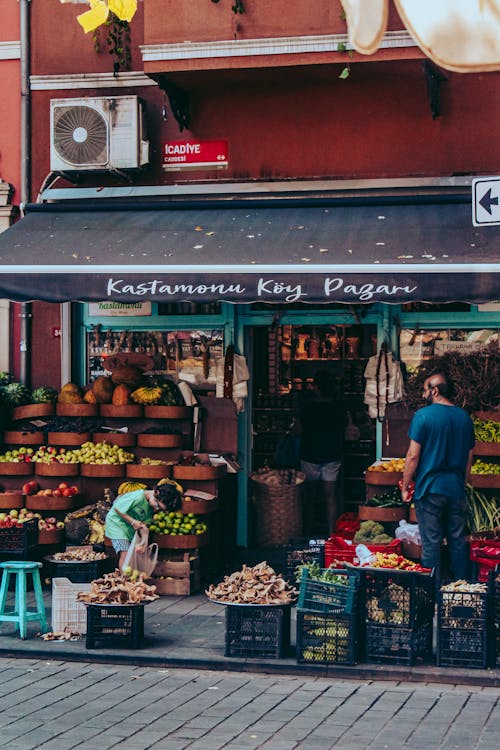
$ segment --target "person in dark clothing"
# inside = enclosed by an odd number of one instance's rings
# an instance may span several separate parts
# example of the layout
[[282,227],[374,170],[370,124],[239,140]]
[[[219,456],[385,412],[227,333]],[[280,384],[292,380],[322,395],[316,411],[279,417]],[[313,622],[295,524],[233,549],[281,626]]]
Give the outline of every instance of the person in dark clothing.
[[410,443],[406,457],[402,483],[402,500],[409,503],[409,482],[415,477],[414,501],[422,543],[422,564],[436,570],[436,585],[439,586],[441,577],[441,541],[446,537],[450,558],[451,572],[455,580],[468,578],[468,546],[465,538],[466,506],[465,484],[469,477],[475,441],[473,424],[468,412],[452,404],[453,384],[442,371],[434,371],[424,380],[423,395],[427,406],[417,411],[412,420],[409,431]]
[[336,397],[334,380],[327,371],[320,371],[315,375],[313,388],[302,393],[299,405],[299,429],[301,437],[300,450],[300,469],[306,475],[304,517],[304,524],[306,535],[312,532],[311,524],[315,500],[321,488],[326,508],[326,516],[329,534],[333,533],[337,512],[337,482],[341,468],[344,434],[346,423],[346,413],[343,405]]

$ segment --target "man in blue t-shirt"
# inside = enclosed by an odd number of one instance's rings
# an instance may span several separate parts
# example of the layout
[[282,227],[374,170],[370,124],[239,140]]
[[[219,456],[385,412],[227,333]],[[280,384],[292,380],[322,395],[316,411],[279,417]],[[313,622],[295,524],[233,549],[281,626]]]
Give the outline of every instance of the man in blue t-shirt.
[[465,537],[466,507],[465,484],[469,477],[475,441],[473,422],[466,411],[452,404],[453,384],[442,371],[433,371],[424,382],[423,397],[428,406],[417,411],[412,420],[409,431],[410,444],[406,457],[402,485],[402,497],[404,502],[409,502],[408,486],[414,476],[415,480],[414,502],[422,541],[422,565],[435,568],[437,586],[440,582],[440,560],[442,539],[446,537],[450,558],[451,572],[455,580],[467,578],[468,568],[468,549]]

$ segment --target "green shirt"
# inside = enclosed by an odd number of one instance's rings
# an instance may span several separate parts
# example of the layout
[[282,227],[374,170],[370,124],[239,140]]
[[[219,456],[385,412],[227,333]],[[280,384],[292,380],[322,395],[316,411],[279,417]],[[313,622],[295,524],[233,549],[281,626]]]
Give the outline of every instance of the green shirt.
[[106,517],[105,526],[105,534],[110,539],[126,539],[131,542],[135,532],[131,525],[121,518],[116,511],[117,508],[121,513],[129,515],[134,519],[148,524],[152,519],[153,515],[153,511],[147,500],[143,490],[138,490],[121,495],[117,498]]

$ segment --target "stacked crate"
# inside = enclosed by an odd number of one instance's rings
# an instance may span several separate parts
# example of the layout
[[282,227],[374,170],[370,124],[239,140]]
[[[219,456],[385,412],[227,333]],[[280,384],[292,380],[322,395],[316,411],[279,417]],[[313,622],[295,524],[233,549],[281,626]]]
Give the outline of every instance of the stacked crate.
[[324,568],[324,551],[325,539],[292,539],[289,544],[285,546],[285,555],[283,576],[289,584],[295,586],[297,583],[297,574],[299,566],[306,564],[313,563],[317,564],[320,568]]
[[288,656],[290,641],[290,625],[291,605],[238,605],[226,604],[225,634],[225,657],[260,658],[284,658]]
[[149,583],[156,585],[156,593],[160,595],[186,596],[197,592],[200,587],[200,575],[199,554],[197,550],[172,552],[162,551],[162,555],[158,560]]
[[403,570],[369,568],[361,571],[361,586],[363,593],[365,622],[366,662],[402,664],[411,666],[418,660],[429,660],[432,654],[432,638],[435,601],[435,583],[433,575]]
[[358,633],[358,578],[345,572],[339,572],[345,579],[345,584],[312,579],[308,570],[303,568],[297,610],[296,658],[299,663],[345,664],[349,666],[357,662]]
[[469,591],[451,589],[451,585],[442,587],[439,597],[438,615],[437,660],[438,666],[452,667],[479,668],[485,669],[494,663],[494,632],[492,626],[492,598],[486,584],[472,584]]

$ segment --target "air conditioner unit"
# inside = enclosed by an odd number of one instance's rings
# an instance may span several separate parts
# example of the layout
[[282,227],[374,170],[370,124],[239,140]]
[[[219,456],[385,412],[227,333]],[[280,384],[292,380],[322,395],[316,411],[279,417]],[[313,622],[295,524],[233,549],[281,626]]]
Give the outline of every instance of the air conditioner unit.
[[149,162],[149,142],[144,139],[144,117],[142,101],[136,96],[63,99],[55,99],[50,101],[50,171],[70,172],[138,169]]

